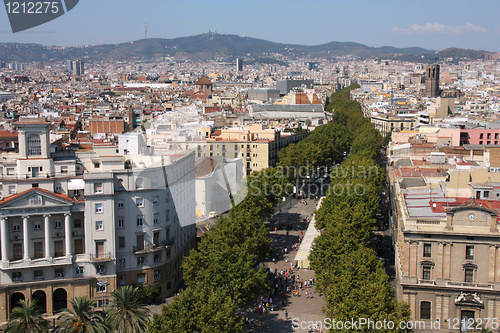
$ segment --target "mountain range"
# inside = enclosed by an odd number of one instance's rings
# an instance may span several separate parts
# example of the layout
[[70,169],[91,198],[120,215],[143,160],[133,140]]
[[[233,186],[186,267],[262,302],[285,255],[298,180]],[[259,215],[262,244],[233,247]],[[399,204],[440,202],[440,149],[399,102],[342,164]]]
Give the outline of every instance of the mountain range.
[[256,58],[272,58],[277,54],[292,57],[330,58],[349,55],[364,58],[381,58],[405,60],[410,60],[420,62],[432,62],[440,58],[458,57],[473,59],[483,59],[484,55],[492,52],[453,48],[437,52],[418,47],[398,48],[389,46],[371,47],[362,44],[351,42],[332,42],[320,45],[306,45],[284,44],[243,36],[207,32],[199,35],[169,39],[153,38],[118,44],[109,44],[73,47],[46,46],[37,44],[0,43],[0,60],[5,62],[50,61],[63,61],[68,59],[107,60],[118,60],[149,59],[169,56],[178,59],[209,60],[209,59],[232,60],[237,57]]

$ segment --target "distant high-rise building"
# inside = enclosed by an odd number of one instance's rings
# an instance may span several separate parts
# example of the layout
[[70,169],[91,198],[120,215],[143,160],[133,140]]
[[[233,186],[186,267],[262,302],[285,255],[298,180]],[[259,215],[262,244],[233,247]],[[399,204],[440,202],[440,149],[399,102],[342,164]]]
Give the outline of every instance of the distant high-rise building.
[[79,76],[84,74],[84,64],[83,60],[79,59],[74,61],[73,60],[72,68],[73,66],[72,73],[75,75]]
[[426,69],[425,80],[425,96],[432,98],[438,97],[439,95],[439,74],[440,66],[436,64],[434,65],[428,65]]
[[66,65],[67,71],[71,73],[73,69],[73,61],[71,60],[67,60]]
[[236,60],[236,67],[238,72],[244,71],[243,70],[243,60],[238,58]]
[[271,74],[276,74],[277,70],[276,71],[276,66],[271,66]]

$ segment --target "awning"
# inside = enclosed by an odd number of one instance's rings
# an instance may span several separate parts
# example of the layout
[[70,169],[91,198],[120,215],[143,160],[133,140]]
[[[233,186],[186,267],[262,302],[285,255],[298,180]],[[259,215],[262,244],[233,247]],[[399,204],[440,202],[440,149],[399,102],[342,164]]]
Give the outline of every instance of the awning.
[[84,189],[85,184],[83,179],[69,179],[68,182],[68,190],[73,190]]

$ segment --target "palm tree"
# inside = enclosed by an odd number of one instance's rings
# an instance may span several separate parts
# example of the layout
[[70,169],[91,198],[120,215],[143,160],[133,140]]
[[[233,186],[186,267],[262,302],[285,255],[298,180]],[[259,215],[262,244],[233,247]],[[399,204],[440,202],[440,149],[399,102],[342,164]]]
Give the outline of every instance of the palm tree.
[[72,310],[68,309],[64,309],[62,315],[57,319],[62,321],[57,327],[55,331],[57,333],[107,333],[109,330],[104,321],[103,315],[99,312],[94,310],[95,300],[86,296],[75,297],[70,300]]
[[111,293],[112,299],[110,308],[106,314],[106,320],[112,332],[131,333],[143,332],[147,329],[149,322],[150,310],[141,302],[138,287],[134,288],[133,286],[127,286],[116,289]]
[[9,320],[7,326],[6,332],[19,333],[29,332],[38,333],[42,333],[48,332],[48,326],[49,322],[42,317],[43,310],[38,306],[35,300],[29,302],[25,302],[25,300],[20,300],[17,306],[13,309]]

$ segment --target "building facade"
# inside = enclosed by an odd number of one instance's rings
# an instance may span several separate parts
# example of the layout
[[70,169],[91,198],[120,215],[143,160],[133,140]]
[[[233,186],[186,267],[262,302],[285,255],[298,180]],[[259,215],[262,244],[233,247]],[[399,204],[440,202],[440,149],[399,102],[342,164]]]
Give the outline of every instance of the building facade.
[[31,300],[36,298],[47,314],[53,314],[68,306],[68,300],[75,296],[96,297],[99,306],[108,301],[110,291],[122,285],[156,286],[162,296],[170,296],[181,281],[180,260],[195,244],[194,153],[174,156],[110,155],[101,156],[96,151],[80,153],[65,151],[54,152],[49,141],[49,123],[38,119],[23,119],[16,124],[19,135],[19,153],[3,153],[0,165],[1,182],[0,219],[0,243],[2,263],[0,271],[0,322],[5,322],[20,299]]

